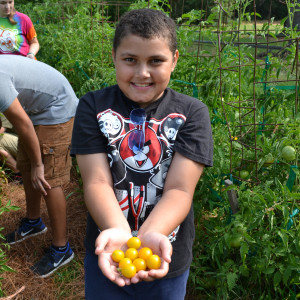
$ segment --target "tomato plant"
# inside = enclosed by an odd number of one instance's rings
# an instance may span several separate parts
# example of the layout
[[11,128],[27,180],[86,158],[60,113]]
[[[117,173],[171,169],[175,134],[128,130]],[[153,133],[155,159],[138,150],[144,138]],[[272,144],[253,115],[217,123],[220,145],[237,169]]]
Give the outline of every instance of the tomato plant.
[[237,234],[233,236],[230,241],[230,246],[233,248],[237,248],[241,246],[241,243],[243,239],[243,236],[238,234]]
[[249,176],[249,172],[246,170],[241,170],[240,173],[240,177],[243,179],[247,179]]
[[294,147],[287,145],[289,146],[285,146],[282,150],[282,155],[283,159],[285,159],[287,161],[291,161],[295,160],[296,156],[296,152],[295,148],[292,148]]
[[267,156],[266,154],[264,165],[266,167],[267,167],[273,164],[275,160],[272,154],[270,152]]

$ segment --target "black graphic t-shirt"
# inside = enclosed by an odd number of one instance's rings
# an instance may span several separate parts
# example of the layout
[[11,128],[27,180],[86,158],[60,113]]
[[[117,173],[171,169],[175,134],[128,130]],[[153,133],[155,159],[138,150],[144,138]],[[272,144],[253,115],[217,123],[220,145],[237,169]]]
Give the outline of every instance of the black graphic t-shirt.
[[[165,179],[175,151],[192,160],[207,166],[212,166],[213,147],[210,120],[207,106],[197,99],[181,94],[167,88],[162,97],[145,108],[146,114],[144,141],[143,147],[139,150],[131,149],[128,141],[131,135],[141,129],[130,121],[130,112],[134,109],[139,108],[137,104],[126,97],[116,85],[104,89],[88,93],[80,99],[75,118],[73,133],[71,155],[82,154],[107,153],[114,183],[114,190],[120,206],[131,227],[132,231],[137,231],[160,199],[162,195]],[[186,271],[192,261],[192,246],[194,238],[194,226],[193,207],[189,213],[184,222],[173,231],[169,237],[173,247],[172,261],[167,277],[175,277]],[[99,228],[88,214],[87,233],[85,243],[87,248],[94,252],[95,240],[99,233]]]

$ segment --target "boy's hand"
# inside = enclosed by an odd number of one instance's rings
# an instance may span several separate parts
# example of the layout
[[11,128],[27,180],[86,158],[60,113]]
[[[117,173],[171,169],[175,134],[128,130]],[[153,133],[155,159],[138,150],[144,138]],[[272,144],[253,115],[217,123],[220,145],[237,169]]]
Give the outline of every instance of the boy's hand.
[[95,254],[98,255],[98,264],[104,276],[105,276],[116,284],[120,287],[131,284],[130,279],[124,277],[119,273],[118,268],[118,263],[114,262],[111,256],[113,251],[120,249],[125,252],[127,248],[126,244],[128,240],[131,236],[131,233],[125,230],[117,228],[113,228],[102,231],[96,240],[95,245],[96,249],[95,250]]
[[155,232],[146,233],[139,237],[142,243],[142,247],[148,247],[152,249],[153,253],[159,255],[161,258],[161,269],[145,271],[139,271],[135,276],[130,279],[126,278],[119,273],[118,268],[118,263],[114,262],[111,256],[113,251],[120,249],[125,252],[127,248],[126,244],[131,235],[128,231],[116,228],[111,228],[101,232],[96,241],[95,246],[96,247],[95,254],[98,255],[98,265],[104,275],[119,286],[123,286],[137,283],[141,281],[151,281],[165,277],[169,270],[169,263],[171,262],[172,246],[169,240],[165,235]]
[[35,189],[39,191],[44,195],[47,195],[47,193],[45,189],[51,189],[51,187],[45,179],[44,176],[44,165],[42,164],[39,166],[31,166],[31,178],[32,184]]
[[149,232],[139,236],[142,243],[142,247],[148,247],[152,249],[153,253],[161,257],[161,265],[159,269],[155,269],[147,271],[139,271],[136,276],[134,276],[131,280],[132,283],[137,283],[140,281],[151,281],[162,278],[168,274],[169,268],[169,264],[171,261],[172,250],[172,246],[167,236],[156,232]]

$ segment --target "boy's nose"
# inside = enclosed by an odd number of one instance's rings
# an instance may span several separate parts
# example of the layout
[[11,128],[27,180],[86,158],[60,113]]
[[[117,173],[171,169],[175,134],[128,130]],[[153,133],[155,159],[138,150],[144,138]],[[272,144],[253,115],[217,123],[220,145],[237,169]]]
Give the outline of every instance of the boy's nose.
[[149,77],[150,75],[149,69],[146,64],[140,64],[137,68],[136,72],[138,76],[143,77]]

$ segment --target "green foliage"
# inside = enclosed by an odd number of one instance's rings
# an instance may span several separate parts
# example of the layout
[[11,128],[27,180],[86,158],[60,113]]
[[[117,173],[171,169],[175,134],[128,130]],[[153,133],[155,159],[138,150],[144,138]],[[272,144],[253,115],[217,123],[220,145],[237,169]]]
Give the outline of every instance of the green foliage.
[[[277,179],[275,185],[271,182],[267,182],[262,186],[255,186],[250,189],[245,183],[237,188],[240,210],[234,215],[230,215],[228,204],[223,202],[221,206],[215,208],[211,213],[203,212],[201,224],[205,230],[198,231],[198,242],[195,246],[195,253],[197,253],[192,266],[192,276],[201,270],[202,276],[194,277],[194,284],[201,290],[206,292],[210,299],[233,299],[235,295],[239,295],[240,299],[257,299],[265,293],[265,299],[287,299],[287,296],[293,296],[299,282],[299,263],[297,259],[299,252],[299,218],[292,216],[292,212],[299,209],[298,202],[300,198],[300,194],[292,192]],[[206,286],[208,280],[215,280],[214,285],[208,288]],[[288,226],[292,219],[292,226]]]
[[[1,274],[5,272],[13,272],[14,270],[7,265],[7,261],[8,262],[6,257],[5,248],[8,248],[8,245],[4,243],[4,236],[1,232],[2,232],[4,228],[2,226],[0,229],[0,275]],[[3,213],[10,211],[18,210],[20,208],[12,205],[10,200],[5,204],[2,203],[2,197],[0,193],[0,218]],[[0,296],[4,296],[4,292],[2,291],[1,284],[2,277],[0,277]],[[4,173],[0,173],[4,175],[1,177],[5,177]],[[0,171],[2,172],[2,170],[0,167]]]

